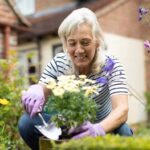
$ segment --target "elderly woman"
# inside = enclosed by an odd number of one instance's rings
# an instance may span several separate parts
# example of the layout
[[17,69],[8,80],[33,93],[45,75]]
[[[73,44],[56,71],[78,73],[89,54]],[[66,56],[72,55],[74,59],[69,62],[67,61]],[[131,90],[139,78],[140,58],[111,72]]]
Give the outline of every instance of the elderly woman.
[[[22,102],[25,109],[27,113],[22,116],[19,122],[19,130],[21,135],[24,140],[31,148],[35,150],[39,149],[38,142],[39,137],[43,135],[35,128],[35,124],[36,125],[42,124],[41,119],[36,115],[38,111],[42,111],[45,104],[47,100],[47,96],[50,92],[46,87],[48,79],[52,78],[57,80],[57,77],[62,75],[75,74],[76,76],[81,75],[85,75],[90,79],[98,81],[103,84],[95,83],[99,84],[98,95],[93,97],[97,104],[100,104],[100,108],[97,112],[97,118],[94,123],[88,122],[80,128],[81,132],[75,135],[73,138],[81,138],[87,136],[103,136],[108,133],[113,133],[126,136],[131,136],[132,132],[131,130],[125,122],[126,122],[128,114],[128,92],[126,84],[126,79],[123,67],[121,65],[117,59],[113,57],[104,55],[103,51],[105,46],[103,34],[98,21],[94,13],[90,10],[86,8],[82,8],[73,11],[69,16],[64,19],[59,28],[58,32],[63,45],[64,53],[60,53],[55,56],[46,67],[42,75],[38,84],[30,86],[27,91],[23,93],[22,98]],[[47,122],[50,118],[50,115],[42,112],[43,117]],[[74,129],[70,132],[76,132]]]

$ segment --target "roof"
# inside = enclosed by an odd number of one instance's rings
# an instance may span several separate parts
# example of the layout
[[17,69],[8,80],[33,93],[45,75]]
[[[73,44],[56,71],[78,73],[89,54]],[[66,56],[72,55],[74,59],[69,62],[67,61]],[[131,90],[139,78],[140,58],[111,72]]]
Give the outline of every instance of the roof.
[[1,1],[0,2],[2,2],[1,5],[1,12],[0,23],[0,27],[10,26],[13,30],[24,32],[31,32],[33,33],[34,32],[31,27],[30,29],[31,23],[27,20],[28,19],[24,17],[15,6],[13,2],[13,0],[5,0]]
[[14,4],[12,0],[5,0],[6,2],[13,12],[22,25],[27,26],[27,27],[31,26],[31,23],[20,13],[22,12],[18,12],[20,11],[14,6]]
[[115,1],[116,0],[92,0],[94,1],[89,1],[81,4],[79,5],[70,5],[72,6],[65,8],[67,9],[57,9],[59,10],[54,12],[48,13],[43,13],[43,15],[34,15],[29,17],[28,20],[32,23],[31,28],[34,32],[34,34],[32,33],[24,33],[20,35],[19,34],[19,39],[30,39],[34,37],[34,36],[38,37],[42,37],[46,35],[57,35],[58,28],[61,23],[66,16],[72,11],[75,9],[82,7],[86,7],[91,9],[92,11],[96,12],[96,11],[101,9],[111,3]]

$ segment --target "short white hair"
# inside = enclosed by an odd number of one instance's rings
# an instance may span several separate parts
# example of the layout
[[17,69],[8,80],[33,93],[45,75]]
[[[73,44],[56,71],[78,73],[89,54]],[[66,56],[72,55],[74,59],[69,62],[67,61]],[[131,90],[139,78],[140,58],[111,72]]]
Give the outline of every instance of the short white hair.
[[92,29],[92,34],[96,39],[99,46],[96,51],[95,57],[92,66],[92,72],[98,73],[100,70],[100,66],[105,62],[101,61],[104,59],[101,57],[103,52],[102,51],[105,47],[105,45],[103,33],[97,18],[94,12],[87,8],[79,8],[81,9],[77,9],[73,11],[72,12],[72,13],[65,18],[59,27],[58,32],[58,34],[62,42],[63,46],[64,53],[65,52],[67,51],[66,46],[67,42],[67,38],[71,33],[73,31],[80,25],[84,23],[86,23],[90,25]]

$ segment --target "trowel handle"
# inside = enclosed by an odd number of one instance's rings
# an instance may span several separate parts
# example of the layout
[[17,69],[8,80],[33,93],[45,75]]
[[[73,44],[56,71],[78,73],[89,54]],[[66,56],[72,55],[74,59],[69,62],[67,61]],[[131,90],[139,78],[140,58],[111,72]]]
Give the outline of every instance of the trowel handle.
[[42,113],[38,113],[38,115],[42,121],[45,127],[46,126],[48,125],[45,121],[42,115],[40,114]]

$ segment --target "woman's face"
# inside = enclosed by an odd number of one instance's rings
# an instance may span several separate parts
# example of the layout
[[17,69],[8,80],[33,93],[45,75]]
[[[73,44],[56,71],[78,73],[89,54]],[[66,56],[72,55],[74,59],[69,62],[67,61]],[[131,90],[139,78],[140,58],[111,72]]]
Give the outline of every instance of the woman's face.
[[92,32],[91,26],[87,24],[82,24],[72,32],[67,38],[67,50],[76,68],[80,70],[81,69],[82,71],[82,67],[83,68],[87,70],[90,70],[91,64],[94,58],[96,50],[98,46],[98,45],[95,38],[93,37]]

